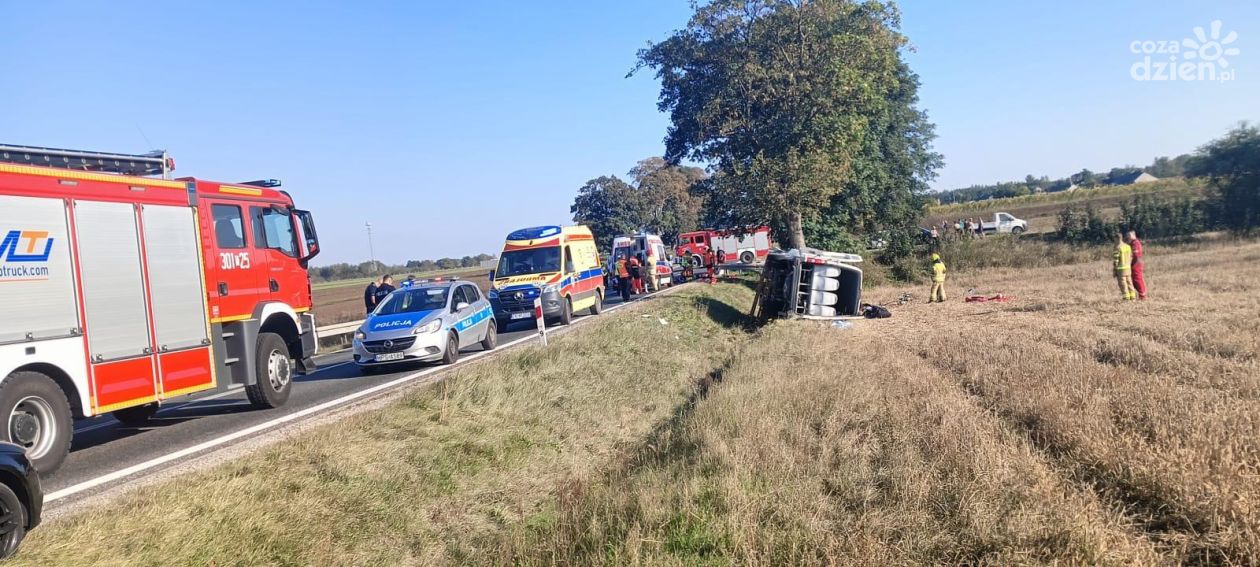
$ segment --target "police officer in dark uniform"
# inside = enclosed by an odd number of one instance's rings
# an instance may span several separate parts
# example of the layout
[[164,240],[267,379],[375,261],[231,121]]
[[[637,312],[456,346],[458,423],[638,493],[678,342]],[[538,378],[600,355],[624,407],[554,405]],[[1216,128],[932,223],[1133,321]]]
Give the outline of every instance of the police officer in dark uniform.
[[376,304],[378,304],[386,298],[391,293],[396,289],[392,284],[393,280],[392,275],[387,274],[381,278],[381,282],[377,287],[374,295]]

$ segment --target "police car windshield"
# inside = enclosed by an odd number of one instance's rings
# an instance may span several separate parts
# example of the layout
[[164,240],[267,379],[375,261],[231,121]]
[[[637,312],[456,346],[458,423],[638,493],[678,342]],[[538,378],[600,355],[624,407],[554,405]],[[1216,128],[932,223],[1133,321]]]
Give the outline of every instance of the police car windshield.
[[560,271],[561,252],[559,247],[548,247],[535,249],[510,251],[502,253],[496,277],[507,277]]
[[447,300],[448,288],[444,287],[406,289],[393,292],[386,299],[375,311],[375,315],[391,315],[418,312],[444,308]]

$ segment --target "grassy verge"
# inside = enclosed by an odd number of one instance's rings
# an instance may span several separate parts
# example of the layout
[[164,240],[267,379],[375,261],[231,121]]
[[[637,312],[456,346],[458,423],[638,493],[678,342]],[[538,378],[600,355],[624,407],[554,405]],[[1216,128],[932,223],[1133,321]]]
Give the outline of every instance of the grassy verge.
[[637,310],[608,315],[585,330],[555,338],[549,348],[532,347],[457,371],[441,384],[415,391],[386,409],[356,415],[229,464],[144,489],[113,504],[35,530],[12,565],[261,565],[385,565],[442,563],[473,564],[495,560],[490,543],[511,526],[549,526],[557,520],[553,496],[602,467],[624,447],[635,446],[692,395],[696,382],[724,364],[747,334],[737,325],[753,294],[745,285],[697,286],[652,301]]
[[1191,196],[1201,195],[1205,183],[1200,179],[1168,178],[1156,182],[1119,186],[1105,186],[1068,192],[1043,193],[1024,196],[932,206],[926,211],[929,218],[939,223],[941,219],[959,216],[974,216],[978,213],[1006,212],[1031,216],[1044,205],[1081,204],[1092,201],[1111,202],[1121,202],[1140,195]]

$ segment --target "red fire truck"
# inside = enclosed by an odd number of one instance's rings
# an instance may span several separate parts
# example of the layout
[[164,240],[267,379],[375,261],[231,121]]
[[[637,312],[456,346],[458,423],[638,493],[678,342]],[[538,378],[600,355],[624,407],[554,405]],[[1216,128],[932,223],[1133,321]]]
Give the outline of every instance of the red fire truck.
[[165,152],[131,155],[0,145],[0,438],[24,446],[39,471],[47,474],[61,466],[70,446],[74,419],[109,413],[127,425],[146,421],[170,398],[242,384],[253,406],[268,408],[283,405],[289,396],[294,371],[312,371],[316,340],[307,263],[320,250],[311,213],[297,209],[275,180],[235,183],[169,177],[174,164]]
[[689,232],[680,234],[675,253],[679,257],[692,259],[695,264],[704,265],[703,258],[710,248],[714,249],[719,263],[738,261],[745,264],[752,264],[759,261],[764,261],[772,246],[769,226],[762,226],[745,229],[705,230]]

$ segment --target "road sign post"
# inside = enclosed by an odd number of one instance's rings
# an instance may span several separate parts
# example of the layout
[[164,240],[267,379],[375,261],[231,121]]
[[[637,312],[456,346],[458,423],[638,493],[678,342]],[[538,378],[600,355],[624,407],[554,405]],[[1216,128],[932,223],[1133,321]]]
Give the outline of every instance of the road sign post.
[[547,338],[545,319],[543,315],[542,302],[541,297],[534,299],[534,314],[538,331],[540,336],[541,344],[546,347],[548,343]]

